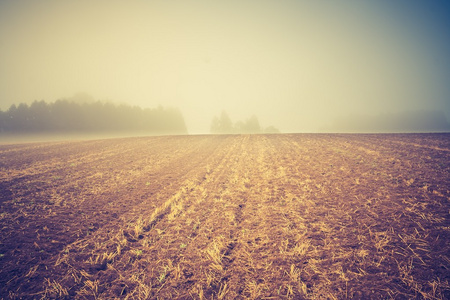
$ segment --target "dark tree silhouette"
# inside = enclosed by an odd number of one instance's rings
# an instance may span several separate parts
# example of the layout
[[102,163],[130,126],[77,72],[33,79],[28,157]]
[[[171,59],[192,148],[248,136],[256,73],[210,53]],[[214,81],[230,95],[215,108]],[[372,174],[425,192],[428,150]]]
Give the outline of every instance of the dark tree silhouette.
[[211,125],[211,132],[214,133],[228,134],[233,133],[234,129],[233,128],[233,124],[230,118],[226,112],[222,111],[220,118],[216,117],[214,117]]
[[261,132],[261,128],[257,117],[254,115],[245,121],[244,127],[242,131],[245,133],[259,133]]
[[51,115],[49,106],[46,102],[42,101],[35,101],[31,104],[30,108],[31,114],[31,122],[35,125],[33,129],[39,131],[48,131],[50,128],[50,121]]
[[272,134],[280,133],[280,132],[277,128],[273,126],[271,126],[267,127],[264,131],[265,133]]
[[279,133],[279,130],[272,126],[268,127],[267,129],[263,131],[260,125],[258,118],[254,115],[248,119],[244,122],[240,121],[236,122],[233,126],[233,123],[228,115],[225,111],[222,111],[220,118],[216,116],[213,119],[211,123],[211,133],[218,134],[240,133],[253,134],[265,132],[268,133]]
[[56,132],[60,133],[69,132],[138,132],[154,134],[186,134],[187,132],[183,116],[177,109],[166,109],[160,106],[154,109],[145,109],[135,106],[121,105],[117,106],[111,103],[93,102],[85,102],[79,103],[67,100],[57,100],[56,102],[47,104],[45,101],[34,101],[30,106],[22,103],[17,106],[13,104],[6,112],[0,111],[0,132],[9,132],[14,133],[21,132],[25,133],[44,132]]

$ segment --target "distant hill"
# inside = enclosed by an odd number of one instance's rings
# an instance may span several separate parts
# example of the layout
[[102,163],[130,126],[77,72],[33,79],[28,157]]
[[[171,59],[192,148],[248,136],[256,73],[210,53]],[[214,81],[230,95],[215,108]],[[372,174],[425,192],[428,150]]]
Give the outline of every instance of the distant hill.
[[442,111],[411,111],[409,112],[394,113],[375,115],[371,116],[367,115],[352,115],[335,119],[331,126],[322,129],[323,132],[359,132],[363,133],[376,132],[450,132],[450,125],[445,115]]
[[176,109],[159,107],[152,109],[147,108],[143,109],[137,106],[117,105],[107,102],[94,101],[80,102],[68,100],[58,100],[50,104],[43,101],[35,101],[30,105],[23,103],[16,105],[12,105],[7,111],[0,111],[0,132],[7,133],[90,133],[94,132],[111,133],[130,132],[152,134],[187,134],[187,130],[184,119],[180,111]]

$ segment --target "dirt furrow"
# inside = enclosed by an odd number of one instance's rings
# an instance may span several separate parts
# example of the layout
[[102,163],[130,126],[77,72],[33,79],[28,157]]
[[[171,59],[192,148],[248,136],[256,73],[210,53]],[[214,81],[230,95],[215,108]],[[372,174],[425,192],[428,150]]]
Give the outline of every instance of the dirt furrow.
[[[207,162],[204,175],[196,182],[188,182],[184,188],[177,193],[175,199],[170,199],[165,213],[161,213],[156,223],[151,224],[150,231],[143,233],[142,239],[129,254],[124,256],[112,264],[114,274],[121,274],[117,270],[128,269],[131,260],[134,272],[142,276],[133,280],[121,277],[117,278],[127,287],[119,292],[123,295],[133,295],[138,298],[145,294],[154,295],[158,292],[160,296],[168,298],[181,296],[178,290],[182,289],[186,292],[195,287],[192,283],[205,276],[198,268],[193,267],[194,262],[204,259],[206,248],[211,238],[211,231],[215,228],[210,222],[222,212],[217,201],[222,189],[227,185],[227,173],[236,162],[232,162],[236,154],[236,147],[225,146],[217,151],[212,160]],[[138,250],[152,255],[133,260],[133,254]],[[115,296],[109,293],[109,297]]]
[[[174,160],[169,158],[164,167],[152,169],[151,165],[147,168],[140,157],[136,164],[141,170],[122,180],[118,186],[107,185],[108,189],[102,189],[98,192],[87,190],[87,194],[83,197],[83,192],[77,192],[71,199],[67,199],[67,186],[57,187],[63,192],[60,196],[71,205],[67,207],[51,207],[43,210],[51,215],[44,215],[40,217],[32,216],[32,220],[27,217],[31,214],[19,215],[14,223],[4,224],[2,230],[4,241],[2,252],[5,257],[15,254],[28,252],[28,257],[9,266],[5,264],[3,272],[13,268],[18,271],[16,278],[21,278],[19,268],[22,269],[22,275],[37,264],[43,266],[42,260],[49,259],[50,253],[62,249],[73,241],[79,242],[79,238],[87,237],[103,227],[117,220],[121,216],[125,221],[136,217],[126,215],[127,211],[134,211],[133,215],[145,213],[145,210],[139,207],[139,203],[144,203],[148,210],[156,208],[158,199],[163,200],[167,192],[181,184],[180,179],[184,176],[189,179],[192,175],[192,170],[199,172],[198,164],[205,162],[203,155],[197,155],[198,148],[194,143],[188,153],[189,158],[179,153]],[[25,252],[23,250],[11,249],[9,253],[4,247],[14,243],[21,245],[27,245],[31,248]],[[17,232],[17,225],[22,226],[25,234],[17,236],[10,235],[9,232]],[[59,238],[47,242],[44,237],[58,232]],[[153,177],[158,181],[158,185],[146,174],[150,172],[156,172]],[[68,226],[78,219],[78,226],[74,228]],[[34,240],[38,237],[37,243],[29,245],[27,240]],[[39,201],[33,197],[23,197],[29,201]],[[208,147],[213,150],[217,145],[209,143]],[[64,220],[59,219],[60,214],[66,216]],[[202,152],[207,149],[205,147],[201,147]],[[158,191],[164,193],[158,197]],[[116,163],[115,168],[121,169]],[[112,224],[108,227],[117,227]],[[95,162],[92,167],[96,167]]]

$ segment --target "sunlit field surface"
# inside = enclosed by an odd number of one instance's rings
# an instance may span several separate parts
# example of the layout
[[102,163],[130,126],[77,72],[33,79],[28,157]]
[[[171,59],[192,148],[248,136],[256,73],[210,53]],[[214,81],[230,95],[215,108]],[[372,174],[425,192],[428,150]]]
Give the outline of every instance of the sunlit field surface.
[[115,299],[342,299],[450,299],[449,262],[450,134],[376,134],[370,135],[284,134],[280,135],[230,135],[174,136],[0,145],[0,299],[36,298]]

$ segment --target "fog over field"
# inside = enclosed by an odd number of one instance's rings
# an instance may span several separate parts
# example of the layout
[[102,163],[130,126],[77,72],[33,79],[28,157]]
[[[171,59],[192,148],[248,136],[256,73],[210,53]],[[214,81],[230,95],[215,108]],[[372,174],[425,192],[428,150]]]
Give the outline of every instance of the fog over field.
[[[107,100],[117,104],[137,105],[143,108],[172,107],[181,110],[189,134],[210,133],[212,119],[225,110],[233,122],[244,121],[255,115],[264,126],[274,126],[282,132],[435,131],[446,131],[450,117],[450,34],[450,10],[448,1],[248,1],[42,1],[0,1],[0,109],[5,111],[13,104],[43,100],[51,102],[85,92],[96,100]],[[366,119],[369,123],[359,127]]]

